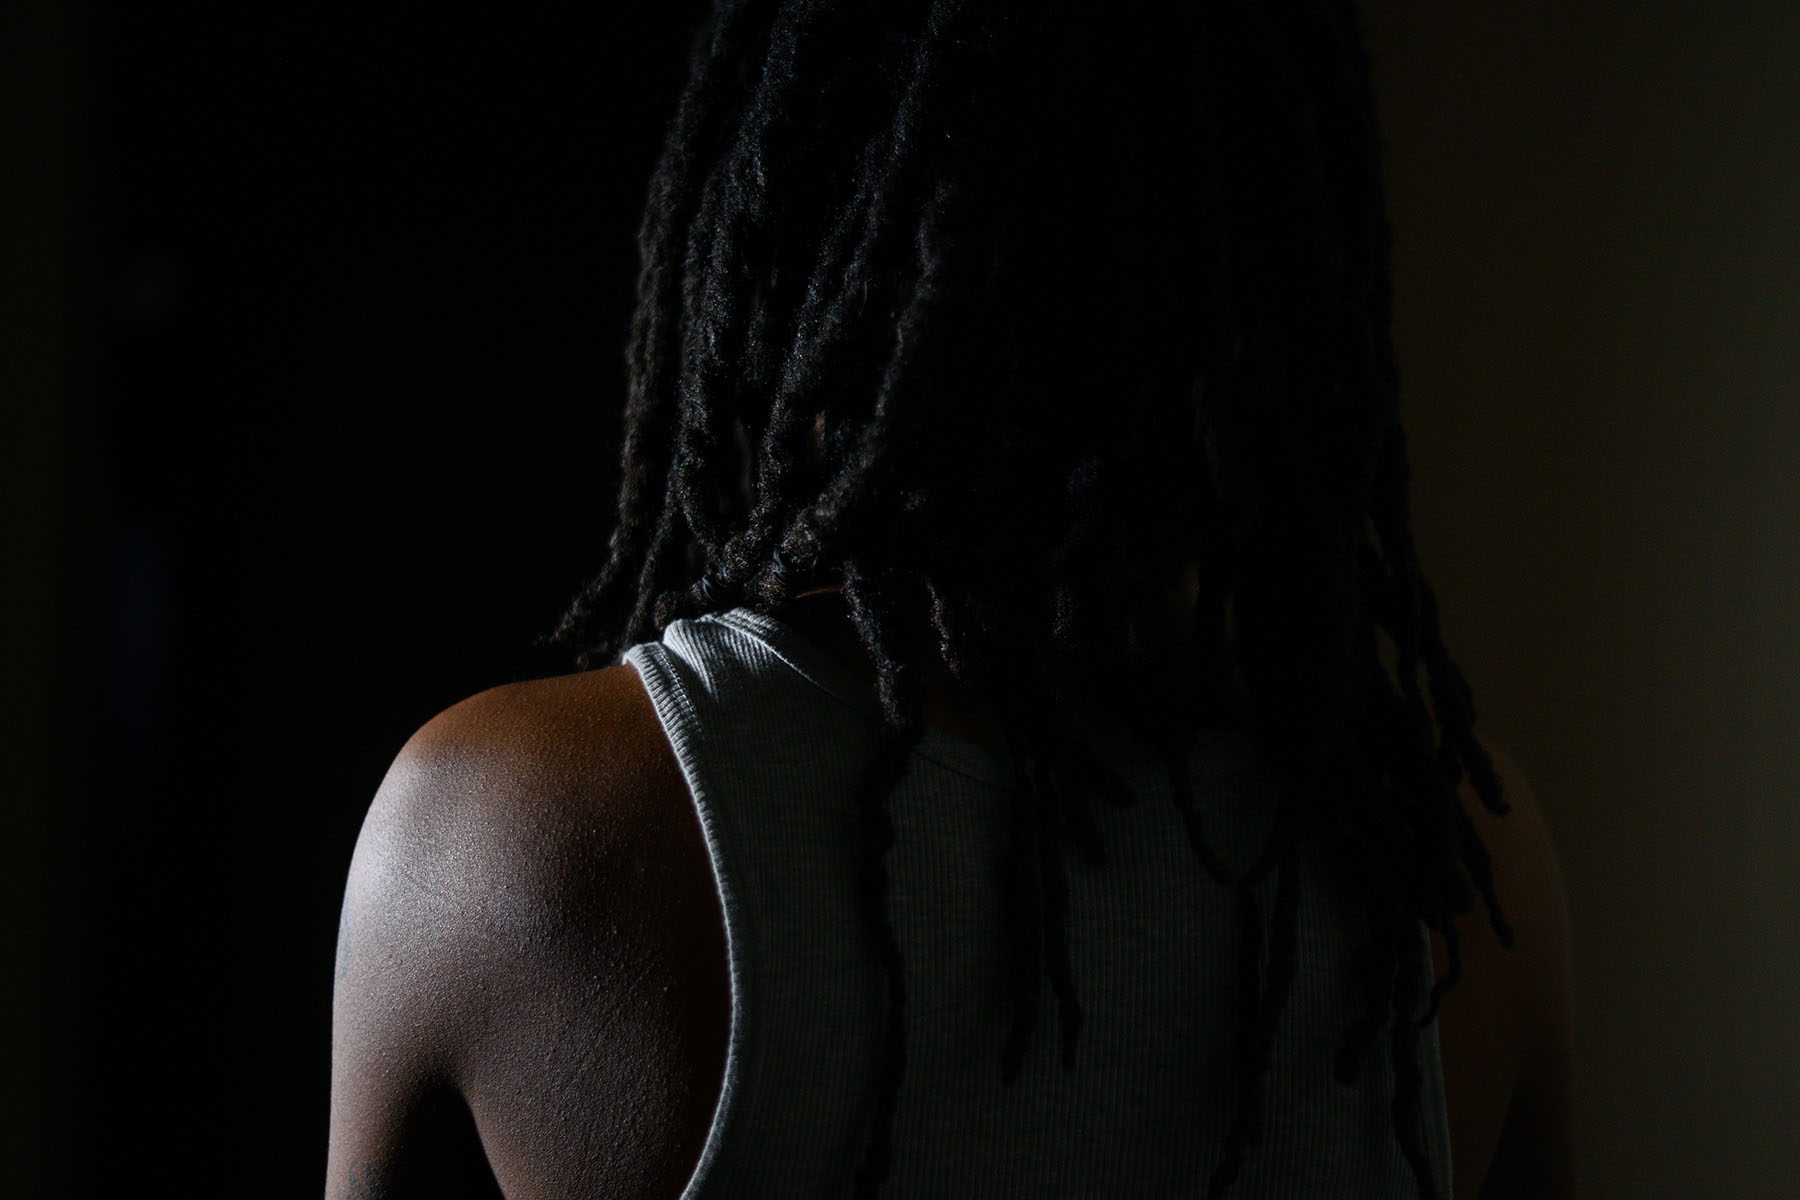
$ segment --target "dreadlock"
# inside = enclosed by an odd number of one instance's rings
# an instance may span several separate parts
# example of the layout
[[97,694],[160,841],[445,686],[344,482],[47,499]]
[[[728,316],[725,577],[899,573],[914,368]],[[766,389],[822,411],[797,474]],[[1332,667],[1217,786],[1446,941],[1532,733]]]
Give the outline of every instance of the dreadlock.
[[[768,614],[803,589],[837,583],[876,670],[885,737],[857,795],[866,917],[888,985],[876,1110],[857,1175],[858,1196],[875,1196],[886,1177],[904,1059],[905,967],[887,912],[890,795],[921,736],[926,655],[1001,713],[1016,773],[1006,884],[1012,1021],[998,1063],[1011,1084],[1028,1050],[1045,974],[1056,1002],[1062,1064],[1072,1068],[1082,1023],[1068,943],[1065,848],[1105,861],[1091,803],[1130,801],[1122,780],[1070,733],[1066,696],[1094,679],[1129,679],[1132,728],[1167,761],[1171,794],[1199,863],[1240,898],[1239,1102],[1207,1194],[1224,1196],[1262,1135],[1265,1074],[1297,959],[1299,814],[1319,814],[1362,892],[1372,937],[1351,962],[1367,1004],[1342,1038],[1335,1074],[1354,1083],[1390,1023],[1394,1134],[1426,1197],[1435,1195],[1420,1132],[1417,1039],[1462,971],[1455,919],[1481,898],[1501,943],[1512,946],[1485,848],[1455,792],[1465,773],[1490,812],[1509,812],[1411,540],[1407,457],[1391,334],[1390,243],[1368,60],[1349,0],[1109,5],[1102,21],[1091,8],[1036,0],[718,0],[700,28],[644,207],[616,522],[603,566],[550,635],[588,669],[683,617],[743,604]],[[1277,824],[1263,852],[1234,880],[1210,848],[1185,769],[1198,729],[1244,722],[1281,781]],[[1158,593],[1197,559],[1201,585],[1192,630],[1175,630]],[[1420,920],[1444,936],[1450,970],[1419,997]],[[1276,874],[1271,912],[1261,912],[1255,885]]]

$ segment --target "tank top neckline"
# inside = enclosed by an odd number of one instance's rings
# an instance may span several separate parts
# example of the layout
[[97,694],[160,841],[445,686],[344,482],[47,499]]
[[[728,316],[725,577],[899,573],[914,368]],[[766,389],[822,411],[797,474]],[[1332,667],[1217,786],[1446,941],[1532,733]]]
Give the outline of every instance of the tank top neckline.
[[[721,624],[757,639],[799,676],[840,703],[878,722],[882,718],[874,691],[785,621],[747,607],[737,607],[694,618]],[[957,773],[994,787],[1010,787],[1014,781],[1014,767],[1010,754],[969,741],[927,723],[916,746],[916,753]],[[1196,787],[1208,780],[1232,776],[1252,768],[1255,756],[1249,730],[1236,725],[1200,729],[1189,760],[1189,784]],[[1160,759],[1148,759],[1115,767],[1116,774],[1136,793],[1167,786],[1167,766]]]

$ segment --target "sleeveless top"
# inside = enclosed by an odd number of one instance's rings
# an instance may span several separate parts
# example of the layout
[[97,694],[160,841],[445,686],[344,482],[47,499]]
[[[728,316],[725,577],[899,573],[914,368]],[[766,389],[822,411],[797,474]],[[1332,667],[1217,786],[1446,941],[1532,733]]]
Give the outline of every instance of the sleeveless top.
[[[1084,1018],[1072,1071],[1061,1066],[1059,1011],[1047,978],[1022,1070],[1010,1088],[1001,1081],[1000,1055],[1009,1023],[1003,884],[1012,771],[1009,757],[928,727],[890,800],[889,913],[905,966],[905,1052],[885,1195],[985,1197],[1204,1196],[1238,1099],[1239,896],[1204,870],[1186,837],[1160,761],[1121,769],[1138,802],[1093,805],[1108,860],[1099,865],[1067,852],[1069,953]],[[874,691],[778,619],[741,608],[677,622],[620,656],[639,672],[685,777],[705,837],[727,933],[732,1022],[721,1095],[684,1199],[848,1196],[873,1115],[887,990],[861,911],[854,794],[882,733]],[[1268,1063],[1263,1141],[1248,1149],[1229,1196],[1246,1200],[1394,1200],[1419,1194],[1392,1128],[1391,1019],[1352,1086],[1336,1082],[1331,1065],[1345,1029],[1365,1005],[1347,962],[1369,936],[1361,900],[1303,823],[1297,968]],[[1257,857],[1272,827],[1278,788],[1259,765],[1246,729],[1204,730],[1191,761],[1192,794],[1214,848],[1234,878]],[[1451,1197],[1450,1146],[1436,1021],[1419,1035],[1423,1141],[1440,1197]],[[1274,871],[1258,882],[1265,924],[1273,901]],[[1428,928],[1420,921],[1425,988],[1432,982]]]

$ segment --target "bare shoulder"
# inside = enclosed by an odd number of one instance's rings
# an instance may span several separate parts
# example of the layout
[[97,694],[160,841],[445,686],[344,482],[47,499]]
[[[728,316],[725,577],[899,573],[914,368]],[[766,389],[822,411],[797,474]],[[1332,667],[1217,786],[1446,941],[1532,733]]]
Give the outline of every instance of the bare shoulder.
[[497,686],[470,697],[434,716],[404,744],[371,806],[362,837],[375,850],[368,867],[386,878],[379,886],[431,897],[428,912],[453,904],[456,923],[435,922],[439,929],[455,928],[469,941],[463,953],[493,958],[502,973],[523,954],[573,953],[600,928],[612,939],[605,951],[631,953],[634,942],[654,942],[668,931],[659,924],[671,907],[655,902],[691,893],[710,877],[684,781],[646,693],[629,665]]
[[721,931],[715,961],[707,933],[717,918],[704,847],[680,771],[634,669],[623,666],[490,688],[439,713],[408,739],[371,804],[351,865],[343,913],[349,950],[340,963],[334,1022],[333,1159],[337,1169],[338,1107],[354,1111],[410,1072],[439,1082],[465,1101],[487,1162],[508,1196],[674,1194],[690,1168],[711,1115],[713,1095],[706,1078],[728,1035]]
[[352,893],[360,886],[398,902],[405,894],[428,908],[454,901],[467,932],[497,939],[528,937],[534,925],[605,916],[609,894],[626,894],[628,877],[642,869],[643,842],[682,810],[666,802],[679,774],[648,703],[629,666],[495,686],[452,705],[425,723],[401,748],[369,807],[351,869]]
[[[1490,812],[1466,778],[1459,797],[1491,860],[1493,886],[1514,940],[1507,948],[1490,925],[1486,906],[1478,899],[1474,910],[1458,921],[1464,977],[1443,1001],[1440,1029],[1453,1141],[1457,1193],[1497,1200],[1516,1196],[1559,1197],[1571,1194],[1573,1174],[1571,930],[1560,858],[1539,796],[1517,759],[1485,736],[1480,741],[1491,757],[1508,812]],[[1433,935],[1438,974],[1448,969],[1445,943]]]
[[[1482,738],[1502,785],[1502,797],[1509,810],[1502,816],[1488,811],[1466,779],[1461,789],[1464,806],[1491,856],[1495,890],[1514,935],[1514,945],[1507,953],[1512,968],[1507,973],[1510,997],[1521,1024],[1519,1035],[1530,1045],[1540,1045],[1547,1032],[1543,1022],[1560,1019],[1566,998],[1571,952],[1571,931],[1561,862],[1550,825],[1535,789],[1514,756],[1490,740]],[[1485,922],[1485,910],[1480,909],[1485,942],[1499,940]]]
[[582,794],[584,807],[597,796],[627,803],[634,798],[628,785],[637,769],[666,753],[653,711],[632,667],[618,666],[491,687],[443,710],[420,728],[401,749],[394,768],[409,793],[423,788],[440,802],[455,800],[507,804],[529,797],[529,803],[565,808],[573,792]]

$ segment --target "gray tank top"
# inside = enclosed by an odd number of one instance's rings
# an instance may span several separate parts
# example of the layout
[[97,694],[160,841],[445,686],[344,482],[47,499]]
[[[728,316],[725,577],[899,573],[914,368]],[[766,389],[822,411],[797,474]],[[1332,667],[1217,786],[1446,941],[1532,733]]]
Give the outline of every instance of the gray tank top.
[[[1000,1055],[1009,1021],[1002,888],[1011,769],[1007,757],[928,727],[889,803],[897,837],[889,853],[891,919],[905,962],[907,1063],[897,1099],[887,1196],[997,1197],[1200,1196],[1220,1155],[1238,1094],[1234,1041],[1239,932],[1237,896],[1205,872],[1185,837],[1161,763],[1133,764],[1122,772],[1139,803],[1095,806],[1109,860],[1100,866],[1068,854],[1070,955],[1085,1019],[1072,1072],[1059,1063],[1057,1009],[1047,979],[1023,1072],[1010,1088],[1001,1082]],[[781,621],[742,608],[669,624],[660,640],[637,644],[622,655],[641,675],[697,807],[727,925],[732,1023],[722,1093],[685,1199],[847,1196],[872,1117],[885,995],[882,972],[860,916],[853,795],[882,732],[873,691]],[[1390,1126],[1394,1072],[1387,1053],[1371,1053],[1359,1084],[1338,1084],[1331,1065],[1344,1029],[1363,1006],[1346,961],[1369,935],[1361,904],[1310,828],[1303,835],[1297,971],[1271,1054],[1263,1144],[1250,1149],[1230,1196],[1250,1200],[1394,1200],[1419,1194]],[[1192,758],[1193,791],[1218,854],[1235,875],[1256,858],[1272,826],[1277,795],[1242,729],[1204,733]],[[1450,1197],[1450,1151],[1436,1023],[1420,1040],[1425,1145],[1441,1197]],[[1264,914],[1273,900],[1273,872],[1260,882]]]

